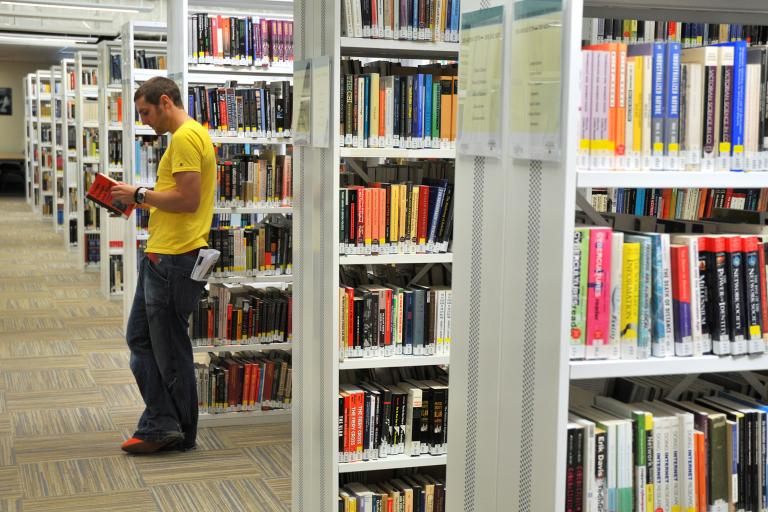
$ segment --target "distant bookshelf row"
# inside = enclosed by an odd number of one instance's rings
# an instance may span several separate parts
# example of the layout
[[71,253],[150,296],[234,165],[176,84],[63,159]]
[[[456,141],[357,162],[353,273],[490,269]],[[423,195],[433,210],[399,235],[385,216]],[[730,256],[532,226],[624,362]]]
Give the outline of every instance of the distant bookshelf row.
[[618,42],[628,44],[643,42],[654,42],[673,41],[681,44],[684,48],[704,46],[740,40],[746,41],[753,45],[768,45],[768,26],[761,25],[719,24],[671,21],[662,21],[631,19],[605,18],[583,18],[582,45],[599,44],[606,42]]
[[766,117],[761,98],[765,85],[768,66],[768,47],[748,47],[747,41],[733,41],[717,45],[682,49],[679,42],[661,42],[636,44],[604,43],[585,47],[582,52],[583,68],[581,83],[578,165],[582,169],[611,170],[768,171],[768,148],[766,140]]
[[230,16],[202,13],[196,13],[188,18],[188,63],[193,64],[211,64],[235,66],[268,66],[273,63],[293,61],[293,21],[284,19],[271,19],[258,16]]
[[605,228],[577,228],[574,235],[570,359],[643,359],[651,357],[685,357],[713,353],[717,355],[763,354],[768,340],[768,311],[766,261],[767,244],[752,236],[718,236],[670,235],[666,233],[624,233]]
[[460,0],[341,0],[341,24],[342,36],[362,38],[373,38],[420,41],[450,42],[459,43],[459,21],[461,5]]
[[243,351],[239,352],[223,352],[218,355],[210,353],[208,364],[195,363],[195,372],[198,395],[198,405],[200,412],[214,415],[259,410],[290,409],[292,400],[292,378],[291,353],[283,351],[273,350],[264,352]]
[[357,60],[343,60],[340,86],[343,96],[340,105],[339,129],[341,145],[346,147],[371,148],[445,149],[455,146],[458,88],[456,65],[429,64],[412,67],[389,61],[376,61],[365,64]]

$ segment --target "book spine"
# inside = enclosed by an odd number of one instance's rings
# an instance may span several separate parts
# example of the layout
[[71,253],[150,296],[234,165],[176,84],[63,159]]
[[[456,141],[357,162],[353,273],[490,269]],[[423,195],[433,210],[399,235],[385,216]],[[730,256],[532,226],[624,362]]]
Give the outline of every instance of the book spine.
[[743,354],[747,352],[747,345],[745,340],[746,330],[745,320],[746,316],[746,303],[744,295],[745,267],[742,254],[742,241],[740,237],[733,236],[725,239],[726,264],[728,285],[728,295],[731,350],[731,354]]
[[[640,243],[624,243],[622,250],[621,286],[620,317],[621,359],[637,359],[637,354],[639,314],[640,263]],[[618,264],[618,256],[614,254],[614,258]]]
[[653,47],[653,52],[652,101],[651,130],[651,149],[652,153],[651,166],[654,169],[659,170],[663,168],[663,158],[665,150],[664,125],[665,123],[664,96],[665,52],[663,43],[656,43]]
[[746,92],[747,60],[747,47],[745,41],[739,41],[734,44],[734,63],[732,113],[733,117],[732,128],[732,171],[741,171],[745,169],[744,155],[745,147],[745,114]]
[[587,275],[589,260],[589,230],[578,228],[574,231],[573,259],[572,264],[571,302],[570,355],[570,359],[583,359],[586,354],[585,340],[586,330],[586,313]]
[[664,95],[665,107],[664,146],[666,161],[665,168],[675,170],[681,169],[679,160],[680,142],[680,114],[681,78],[680,57],[681,47],[679,43],[669,41],[666,45],[665,65],[666,69],[665,76],[665,88]]
[[760,279],[761,275],[761,268],[759,255],[761,252],[761,248],[756,237],[746,237],[742,240],[743,246],[744,280],[744,294],[746,301],[746,324],[745,329],[748,340],[748,353],[763,353],[765,349],[762,330],[762,307]]
[[596,228],[590,231],[587,310],[588,314],[586,339],[587,353],[587,358],[619,358],[619,346],[614,347],[610,345],[609,333],[610,319],[611,261],[611,230],[606,228]]
[[672,245],[670,250],[671,256],[674,321],[675,355],[680,356],[688,356],[693,355],[693,344],[691,326],[691,291],[689,270],[690,270],[688,246],[682,245]]
[[673,307],[672,296],[671,261],[670,256],[670,239],[668,234],[660,234],[661,241],[663,281],[663,310],[665,330],[665,355],[675,355]]

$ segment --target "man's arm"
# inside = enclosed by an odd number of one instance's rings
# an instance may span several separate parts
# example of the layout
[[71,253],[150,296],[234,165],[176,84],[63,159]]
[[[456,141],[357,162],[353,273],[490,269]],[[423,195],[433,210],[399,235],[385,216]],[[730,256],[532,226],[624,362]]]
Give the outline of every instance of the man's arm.
[[[164,211],[176,213],[193,213],[198,209],[201,192],[201,173],[194,171],[181,171],[173,174],[176,184],[174,189],[160,192],[152,190],[148,190],[145,196],[145,205],[156,207]],[[134,194],[138,187],[130,185],[122,184],[111,188],[112,197],[128,204],[134,203]]]

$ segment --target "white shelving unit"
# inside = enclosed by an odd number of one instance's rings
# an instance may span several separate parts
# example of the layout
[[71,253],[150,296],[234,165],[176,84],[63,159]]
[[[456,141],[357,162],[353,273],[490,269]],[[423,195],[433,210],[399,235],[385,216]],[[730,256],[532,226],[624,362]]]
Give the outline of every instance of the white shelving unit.
[[[69,135],[75,135],[76,120],[71,111],[71,107],[76,109],[76,92],[78,81],[75,71],[75,59],[63,59],[61,62],[62,74],[62,145],[63,173],[62,181],[63,191],[63,216],[64,244],[68,249],[77,246],[77,234],[71,232],[70,226],[73,220],[77,223],[76,219],[78,206],[77,195],[77,151],[69,148],[71,144],[75,144],[77,140],[71,140]],[[74,77],[74,84],[71,80],[70,76]]]
[[[64,202],[62,193],[64,174],[64,159],[66,155],[63,150],[63,130],[64,102],[62,72],[61,65],[55,65],[50,68],[52,80],[52,120],[51,125],[53,158],[52,173],[53,204],[52,225],[54,231],[61,232],[63,221],[63,212]],[[61,219],[59,219],[59,207],[62,211]]]
[[[123,172],[107,172],[110,166],[109,157],[109,132],[107,128],[110,123],[110,104],[112,97],[121,94],[108,86],[116,82],[113,72],[112,59],[116,56],[120,56],[122,64],[126,57],[122,51],[122,34],[117,40],[100,42],[98,48],[99,57],[98,92],[98,111],[96,125],[98,132],[98,151],[97,160],[99,171],[117,180],[124,181]],[[107,209],[99,207],[98,211],[100,230],[99,261],[101,291],[105,298],[118,299],[123,296],[120,287],[113,288],[112,256],[120,256],[123,251],[123,234],[119,229],[126,223],[121,219],[112,218]],[[129,59],[133,61],[132,53]]]
[[35,186],[34,174],[37,164],[36,154],[37,148],[37,105],[36,101],[37,97],[37,86],[36,79],[33,73],[26,74],[23,83],[24,95],[25,121],[25,130],[24,134],[25,146],[25,195],[27,203],[31,206],[35,205],[39,196],[39,186]]
[[621,187],[634,188],[638,187],[657,188],[762,188],[768,187],[768,172],[692,172],[670,171],[625,172],[621,171],[599,171],[581,170],[576,172],[577,188],[605,187],[616,188]]
[[[152,55],[167,56],[167,43],[158,39],[165,39],[167,32],[166,24],[157,22],[129,22],[124,25],[121,32],[122,48],[122,109],[122,135],[123,181],[130,184],[154,187],[154,180],[147,182],[140,182],[138,164],[135,160],[135,142],[138,136],[157,136],[154,130],[147,126],[140,126],[135,123],[136,115],[133,99],[134,92],[142,83],[155,76],[167,76],[167,70],[137,68],[134,63],[134,51],[140,49]],[[123,289],[124,321],[126,325],[133,301],[137,277],[137,251],[139,239],[137,235],[137,212],[124,223],[123,242]]]
[[[52,140],[52,97],[53,83],[50,70],[38,70],[36,74],[37,88],[37,106],[38,118],[37,135],[38,145],[36,174],[37,174],[40,192],[39,201],[36,205],[36,212],[43,214],[46,198],[50,198],[49,204],[53,205],[53,169],[51,164],[55,163],[53,156]],[[48,137],[44,141],[43,132]]]
[[[342,265],[451,264],[454,254],[408,254],[369,256],[339,256],[339,216],[340,164],[342,159],[452,159],[457,155],[454,149],[342,148],[338,132],[341,60],[345,57],[458,61],[458,44],[341,38],[341,3],[328,0],[294,0],[294,45],[296,61],[324,57],[330,57],[329,99],[329,143],[327,147],[296,146],[294,154],[294,222],[295,242],[294,271],[297,275],[294,287],[294,300],[299,312],[294,315],[294,335],[299,339],[312,339],[313,343],[300,343],[294,349],[293,468],[293,510],[337,511],[340,474],[445,465],[449,456],[389,456],[384,459],[350,463],[338,463],[338,404],[340,372],[347,370],[453,364],[454,356],[397,356],[339,360],[338,338],[339,326],[338,290]],[[451,366],[450,387],[450,416],[454,415],[454,375]],[[466,340],[453,331],[454,345],[463,345]],[[457,185],[454,189],[460,194],[464,191]],[[448,444],[454,444],[452,431]],[[498,510],[495,506],[484,510]]]
[[[290,65],[275,65],[262,69],[253,67],[200,64],[193,64],[188,57],[188,19],[192,12],[216,13],[223,7],[223,14],[229,16],[255,15],[269,17],[290,18],[291,2],[235,0],[227,2],[225,6],[214,6],[193,0],[168,0],[168,17],[169,23],[168,76],[178,84],[184,99],[189,85],[216,85],[223,86],[226,82],[234,80],[240,85],[263,81],[290,79],[294,68]],[[210,415],[200,415],[200,426],[250,425],[290,421],[292,412],[288,410],[281,410],[231,413]],[[213,144],[242,144],[268,147],[280,154],[285,154],[286,146],[291,144],[291,137],[262,138],[233,136],[211,133]],[[293,209],[289,207],[229,207],[217,206],[213,214],[293,214]],[[214,352],[240,350],[291,350],[294,343],[271,343],[273,344],[220,346],[203,348],[195,347],[194,352]],[[209,284],[222,283],[292,283],[293,275],[282,276],[209,278]],[[126,314],[130,307],[127,303]],[[226,12],[234,9],[234,13]],[[296,306],[294,300],[294,316]]]
[[99,229],[94,225],[99,214],[97,208],[90,224],[86,225],[86,206],[90,207],[92,203],[87,204],[85,199],[87,180],[94,173],[98,171],[99,157],[86,157],[85,136],[86,122],[84,118],[85,107],[86,103],[97,102],[99,97],[99,86],[83,83],[83,75],[97,69],[97,84],[101,75],[97,52],[78,51],[75,55],[75,71],[77,83],[75,94],[76,170],[77,204],[77,243],[80,262],[86,270],[97,271],[100,263],[95,261],[89,262],[86,254],[89,248],[87,240],[89,236],[100,235]]

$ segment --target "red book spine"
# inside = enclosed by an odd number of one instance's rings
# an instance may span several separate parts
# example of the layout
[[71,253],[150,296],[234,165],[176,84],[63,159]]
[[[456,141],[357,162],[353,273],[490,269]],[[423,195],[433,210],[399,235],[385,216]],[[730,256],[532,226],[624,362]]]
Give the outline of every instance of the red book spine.
[[258,364],[254,364],[252,372],[253,373],[252,380],[251,400],[253,404],[260,405],[260,394],[259,396],[261,377],[261,366]]
[[364,405],[365,399],[365,394],[361,392],[356,394],[357,403],[356,414],[357,412],[356,430],[356,453],[362,454],[363,450],[363,441],[364,417],[365,409]]
[[351,287],[346,287],[345,289],[347,304],[348,316],[347,347],[351,349],[355,346],[354,312],[354,289]]
[[392,289],[385,289],[385,298],[386,302],[385,311],[385,346],[392,346]]
[[233,335],[231,327],[232,323],[232,309],[233,305],[228,303],[227,308],[227,317],[226,332],[225,339],[230,340],[232,340],[232,335]]
[[726,208],[730,208],[731,202],[733,195],[733,190],[732,188],[728,188],[725,193],[725,197],[723,207]]
[[418,243],[422,245],[426,244],[428,221],[429,199],[429,195],[430,191],[428,186],[420,186],[419,195],[418,218],[417,231]]
[[357,247],[364,247],[365,243],[365,222],[366,188],[360,188],[357,192],[357,209],[358,213],[357,222],[358,231],[357,238]]

